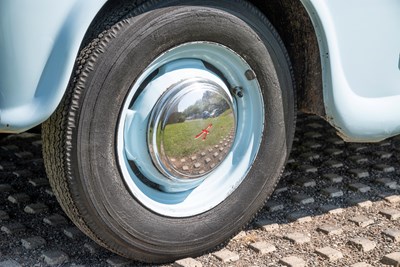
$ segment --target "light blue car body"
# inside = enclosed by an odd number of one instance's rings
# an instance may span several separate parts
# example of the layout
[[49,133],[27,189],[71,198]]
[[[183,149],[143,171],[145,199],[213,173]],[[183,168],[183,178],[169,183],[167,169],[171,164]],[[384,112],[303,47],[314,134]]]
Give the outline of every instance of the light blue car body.
[[323,91],[327,120],[338,129],[338,133],[347,141],[378,141],[400,133],[400,4],[399,0],[301,0],[311,16],[318,38],[322,61],[323,75]]
[[61,100],[68,84],[77,54],[83,38],[93,19],[107,0],[0,0],[0,132],[21,132],[41,123],[53,113]]
[[[301,0],[314,25],[320,49],[322,64],[323,94],[327,119],[344,139],[350,141],[378,141],[400,133],[400,63],[399,59],[400,45],[400,0]],[[0,5],[0,132],[21,132],[40,124],[52,114],[60,102],[67,87],[79,49],[85,34],[94,18],[107,0],[1,0]]]

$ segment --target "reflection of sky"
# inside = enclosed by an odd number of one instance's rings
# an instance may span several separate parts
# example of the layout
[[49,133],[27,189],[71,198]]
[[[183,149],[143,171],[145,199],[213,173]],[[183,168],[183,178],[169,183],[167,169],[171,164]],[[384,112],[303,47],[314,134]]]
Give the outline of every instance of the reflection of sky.
[[195,104],[197,101],[202,99],[203,97],[204,91],[202,90],[194,90],[184,96],[180,102],[178,106],[178,112],[182,112],[188,108],[189,107]]

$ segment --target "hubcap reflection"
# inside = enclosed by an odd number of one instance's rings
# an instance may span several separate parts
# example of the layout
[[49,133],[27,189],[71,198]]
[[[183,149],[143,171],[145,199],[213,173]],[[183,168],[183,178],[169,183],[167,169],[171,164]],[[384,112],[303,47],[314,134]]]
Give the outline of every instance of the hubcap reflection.
[[168,177],[182,179],[196,179],[209,173],[219,166],[229,152],[234,139],[236,124],[236,116],[233,106],[233,100],[229,92],[213,81],[203,78],[194,78],[184,80],[170,87],[156,104],[151,115],[148,131],[148,146],[154,164],[158,170]]

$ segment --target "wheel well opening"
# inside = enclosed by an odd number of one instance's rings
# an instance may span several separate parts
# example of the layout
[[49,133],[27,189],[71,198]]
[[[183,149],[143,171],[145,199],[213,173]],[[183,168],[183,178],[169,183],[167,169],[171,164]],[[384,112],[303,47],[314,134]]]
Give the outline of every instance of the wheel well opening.
[[[318,41],[315,32],[312,22],[305,8],[302,4],[300,0],[247,0],[257,7],[265,15],[275,28],[282,39],[287,50],[292,64],[296,86],[297,104],[298,110],[303,112],[310,113],[325,117],[325,110],[323,98],[322,81],[322,71]],[[87,42],[98,36],[104,28],[99,28],[95,25],[112,25],[116,19],[122,17],[135,7],[146,1],[144,0],[109,0],[101,10],[92,23],[81,46],[85,46]],[[118,16],[111,17],[106,14],[115,14],[114,10],[118,10]]]
[[324,117],[325,111],[323,99],[322,82],[322,76],[320,54],[318,43],[314,28],[310,18],[305,8],[299,0],[248,0],[254,5],[263,12],[270,22],[274,25],[285,45],[292,63],[296,85],[297,102],[298,110],[308,113],[312,113]]

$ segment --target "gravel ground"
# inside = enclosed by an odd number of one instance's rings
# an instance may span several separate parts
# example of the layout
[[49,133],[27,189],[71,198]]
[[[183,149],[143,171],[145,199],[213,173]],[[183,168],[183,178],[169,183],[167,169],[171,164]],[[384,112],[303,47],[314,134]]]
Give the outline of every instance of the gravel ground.
[[[300,114],[292,153],[284,175],[275,192],[256,219],[219,251],[165,266],[260,266],[354,266],[385,266],[385,255],[400,251],[400,197],[399,176],[400,138],[396,137],[376,144],[347,144],[337,137],[334,130],[318,117]],[[0,266],[144,266],[119,257],[96,245],[77,230],[62,211],[50,189],[43,166],[40,135],[32,134],[8,135],[0,141]],[[393,261],[393,266],[400,266],[400,255],[399,262]]]

